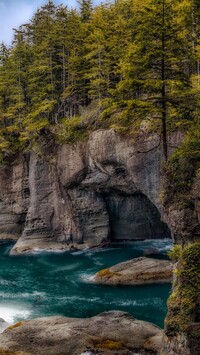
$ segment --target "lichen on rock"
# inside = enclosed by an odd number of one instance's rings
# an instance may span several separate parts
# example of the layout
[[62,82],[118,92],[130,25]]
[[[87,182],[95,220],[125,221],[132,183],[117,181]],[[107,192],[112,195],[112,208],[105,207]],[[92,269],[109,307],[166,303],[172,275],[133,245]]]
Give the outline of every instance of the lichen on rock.
[[[90,318],[80,319],[61,317],[51,317],[35,319],[29,321],[18,327],[14,327],[0,335],[1,350],[5,349],[4,355],[12,353],[17,354],[24,351],[31,355],[41,354],[42,355],[62,355],[60,354],[73,355],[84,354],[84,353],[112,355],[132,355],[134,352],[139,353],[144,353],[144,344],[151,338],[160,333],[161,329],[153,324],[135,319],[127,313],[119,311],[109,311]],[[155,353],[153,354],[158,354],[160,348],[160,344]]]

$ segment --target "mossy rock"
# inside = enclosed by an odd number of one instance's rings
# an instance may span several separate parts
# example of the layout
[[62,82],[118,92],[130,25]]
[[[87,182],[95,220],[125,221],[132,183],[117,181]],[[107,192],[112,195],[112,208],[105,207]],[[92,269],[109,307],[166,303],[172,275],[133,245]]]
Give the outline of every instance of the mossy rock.
[[109,271],[111,270],[107,268],[107,269],[100,270],[97,274],[98,277],[105,278],[110,278],[114,276],[115,274],[116,276],[116,273],[111,271]]
[[21,326],[25,324],[25,322],[23,321],[19,321],[21,322],[18,322],[10,326],[5,330],[7,331],[8,329],[8,331],[16,328]]
[[118,341],[107,339],[108,340],[103,340],[96,344],[95,345],[94,347],[97,349],[101,349],[114,350],[121,350],[125,348],[123,344],[119,341]]
[[200,297],[200,243],[192,243],[183,248],[180,253],[180,260],[178,264],[178,283],[174,291],[169,298],[168,303],[169,311],[165,321],[165,331],[168,336],[173,336],[179,333],[183,333],[191,337],[191,325],[195,323],[198,324],[199,320],[197,319],[200,311],[200,307],[199,303]]
[[0,348],[0,355],[29,355],[29,353],[25,352],[20,352],[22,351],[18,352],[19,351],[16,352],[8,351],[4,349]]

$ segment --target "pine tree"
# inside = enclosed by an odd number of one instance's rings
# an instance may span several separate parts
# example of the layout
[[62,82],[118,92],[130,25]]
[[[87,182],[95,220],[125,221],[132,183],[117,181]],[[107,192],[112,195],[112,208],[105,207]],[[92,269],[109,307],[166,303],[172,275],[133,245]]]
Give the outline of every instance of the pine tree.
[[31,98],[31,112],[27,116],[26,123],[26,127],[29,134],[34,136],[36,134],[43,128],[48,126],[51,122],[55,122],[55,116],[57,92],[56,88],[55,73],[54,69],[56,65],[55,58],[55,53],[53,31],[52,32],[55,20],[56,7],[50,0],[47,5],[43,6],[34,16],[29,26],[29,36],[32,44],[33,60],[29,68],[28,79],[28,93]]
[[56,6],[51,0],[37,11],[30,22],[15,30],[14,40],[9,51],[3,44],[0,49],[0,136],[5,147],[19,148],[21,143],[25,144],[34,143],[40,133],[55,132],[62,128],[69,118],[79,118],[83,112],[88,112],[84,108],[91,104],[96,111],[93,117],[101,123],[103,117],[106,121],[106,125],[119,124],[126,129],[143,120],[149,120],[152,129],[160,130],[164,158],[168,157],[167,136],[171,129],[191,124],[194,114],[199,115],[200,109],[200,8],[198,0],[118,0],[92,8],[92,0],[80,0],[80,11],[69,9],[62,5]]
[[3,42],[2,44],[1,42],[0,49],[0,109],[1,121],[0,119],[1,127],[6,127],[6,121],[5,114],[9,105],[8,92],[8,85],[7,78],[6,67],[8,60],[9,55],[9,51]]
[[112,87],[112,83],[115,78],[114,69],[115,63],[113,62],[113,58],[111,52],[113,48],[112,41],[113,23],[114,25],[115,18],[110,10],[110,8],[102,5],[95,8],[89,23],[89,34],[86,40],[86,50],[87,48],[86,58],[88,62],[88,72],[86,73],[86,77],[89,81],[89,95],[92,100],[96,100],[98,103],[99,115],[100,115],[102,108],[101,109],[102,103],[106,98],[110,97],[110,90]]
[[128,49],[126,57],[121,62],[121,67],[123,78],[118,87],[128,99],[128,103],[133,113],[138,116],[143,117],[147,117],[161,120],[161,126],[163,154],[166,161],[168,156],[167,141],[167,121],[186,118],[190,119],[191,107],[188,100],[186,108],[186,98],[190,101],[190,80],[189,75],[185,70],[183,63],[188,57],[189,49],[186,42],[180,35],[182,29],[180,24],[176,21],[178,14],[175,10],[176,1],[166,0],[151,0],[146,2],[145,6],[138,12],[138,25],[134,40]]
[[9,51],[7,47],[6,47],[4,43],[1,43],[0,50],[0,160],[2,160],[2,155],[9,150],[10,144],[9,139],[7,136],[6,127],[7,129],[8,124],[6,116],[7,110],[9,106],[9,92],[8,87],[7,68],[7,64],[9,56]]
[[82,22],[86,23],[90,19],[92,10],[92,0],[79,0],[78,2],[80,9],[80,13]]
[[84,64],[83,55],[84,47],[83,40],[84,34],[80,17],[76,10],[67,10],[69,9],[59,6],[56,16],[55,29],[54,35],[56,39],[55,44],[56,48],[57,74],[61,79],[60,85],[58,85],[59,89],[59,108],[56,116],[61,118],[66,117],[71,118],[79,114],[79,108],[82,104],[83,100],[83,91],[84,81],[83,76]]

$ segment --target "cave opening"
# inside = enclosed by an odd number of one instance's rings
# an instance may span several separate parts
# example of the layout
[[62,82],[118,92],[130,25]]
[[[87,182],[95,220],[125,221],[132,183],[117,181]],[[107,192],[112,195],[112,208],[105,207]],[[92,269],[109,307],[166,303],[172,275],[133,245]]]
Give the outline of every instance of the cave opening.
[[161,220],[161,215],[157,207],[151,202],[147,196],[140,192],[136,194],[132,195],[126,195],[122,193],[115,193],[108,195],[104,197],[106,203],[107,209],[109,216],[110,232],[110,236],[111,242],[138,240],[171,238],[171,233],[169,228],[166,223]]

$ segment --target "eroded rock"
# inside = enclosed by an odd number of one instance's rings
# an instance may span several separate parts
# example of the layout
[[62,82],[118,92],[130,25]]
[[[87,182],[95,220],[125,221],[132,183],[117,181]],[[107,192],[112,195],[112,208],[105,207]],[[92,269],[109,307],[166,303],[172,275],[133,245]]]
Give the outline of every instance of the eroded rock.
[[[150,323],[137,320],[126,313],[117,311],[106,312],[88,319],[79,319],[60,317],[56,317],[40,318],[25,322],[21,325],[5,331],[0,336],[1,349],[14,352],[23,351],[31,355],[33,354],[64,355],[97,354],[114,355],[131,355],[134,353],[145,354],[144,345],[147,340],[160,333],[160,328]],[[158,354],[157,349],[153,354]]]
[[28,166],[29,156],[20,156],[18,161],[14,164],[10,164],[6,166],[0,168],[0,240],[12,240],[16,241],[21,235],[23,231],[27,212],[29,203],[29,168]]
[[156,283],[164,283],[172,281],[172,276],[173,266],[171,262],[166,260],[162,260],[143,257],[138,258],[134,259],[120,263],[107,269],[101,270],[94,276],[93,281],[99,284],[116,285],[142,285]]
[[87,247],[92,247],[113,241],[171,237],[168,226],[161,220],[162,208],[159,196],[162,188],[161,161],[161,150],[151,150],[158,138],[156,135],[145,135],[140,137],[140,148],[137,142],[128,137],[124,138],[111,129],[109,130],[101,130],[91,133],[87,142],[78,142],[73,145],[52,146],[45,140],[41,146],[41,154],[32,152],[27,156],[22,156],[7,167],[1,167],[0,172],[0,181],[1,185],[0,198],[0,238],[20,238],[11,253],[31,252],[35,249],[66,250],[72,247],[80,249]]

